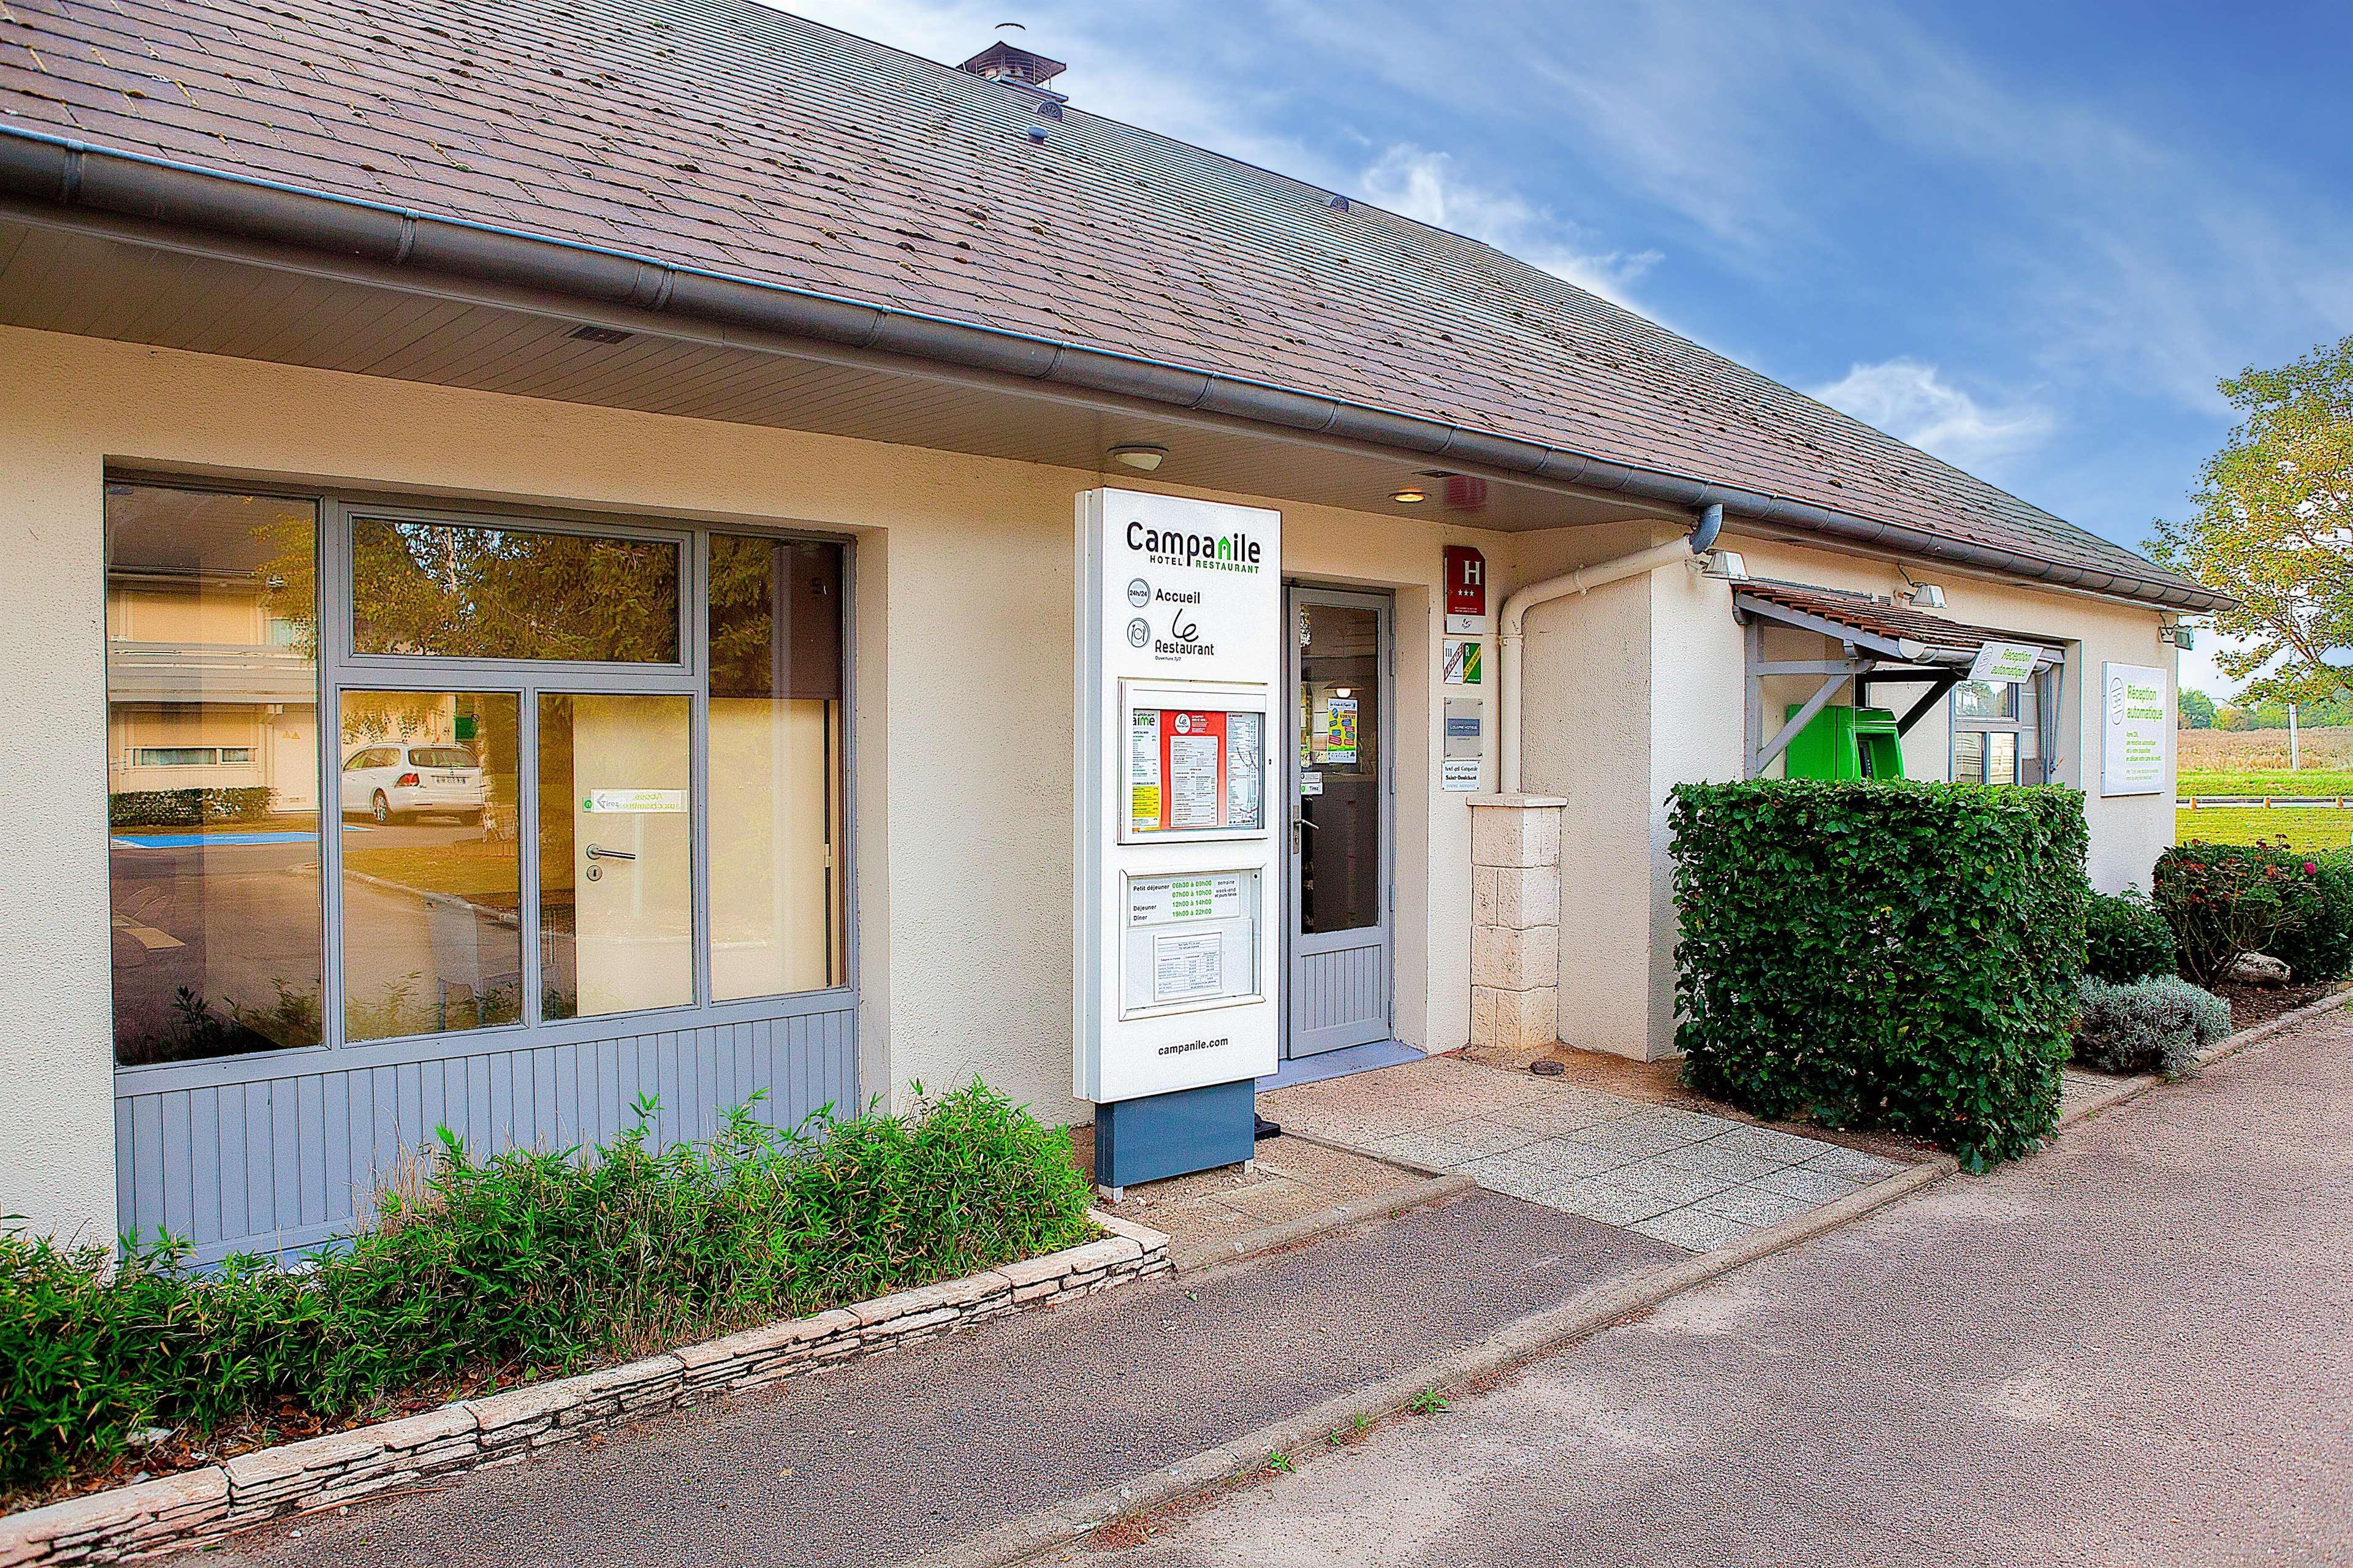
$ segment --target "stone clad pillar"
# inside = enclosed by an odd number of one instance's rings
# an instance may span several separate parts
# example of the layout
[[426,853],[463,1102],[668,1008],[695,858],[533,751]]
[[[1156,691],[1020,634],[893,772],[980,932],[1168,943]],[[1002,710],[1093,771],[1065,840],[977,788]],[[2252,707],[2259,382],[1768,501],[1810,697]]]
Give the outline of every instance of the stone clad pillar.
[[1565,798],[1526,795],[1488,795],[1471,797],[1473,895],[1471,966],[1472,1001],[1470,1044],[1474,1050],[1536,1055],[1548,1051],[1559,1039],[1558,1007],[1561,837]]

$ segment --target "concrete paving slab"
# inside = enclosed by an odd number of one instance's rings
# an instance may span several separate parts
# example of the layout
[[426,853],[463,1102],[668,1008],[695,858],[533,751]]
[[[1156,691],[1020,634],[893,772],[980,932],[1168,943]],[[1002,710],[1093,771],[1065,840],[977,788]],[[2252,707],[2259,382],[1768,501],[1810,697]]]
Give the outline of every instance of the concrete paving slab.
[[1802,1162],[1801,1168],[1828,1173],[1866,1183],[1881,1179],[1900,1168],[1894,1162],[1841,1148],[1832,1148],[1825,1152],[1817,1153]]
[[1672,1156],[1659,1156],[1610,1168],[1605,1177],[1613,1184],[1664,1199],[1672,1206],[1679,1206],[1736,1185],[1736,1180],[1717,1173],[1694,1172],[1663,1163]]
[[1818,1203],[1831,1201],[1856,1190],[1864,1184],[1830,1172],[1810,1170],[1803,1167],[1789,1167],[1757,1179],[1753,1184],[1769,1191]]
[[1491,1185],[1491,1178],[1513,1177],[1542,1186],[1560,1184],[1564,1181],[1597,1174],[1627,1162],[1606,1150],[1560,1138],[1542,1140],[1512,1151],[1464,1163],[1458,1169]]
[[1721,1138],[1693,1143],[1680,1144],[1641,1162],[1646,1166],[1687,1172],[1692,1174],[1718,1178],[1721,1185],[1729,1185],[1788,1167],[1788,1162],[1779,1156],[1726,1145]]
[[1597,1092],[1567,1088],[1549,1091],[1536,1098],[1504,1107],[1496,1113],[1500,1121],[1547,1134],[1556,1134],[1622,1118],[1637,1109],[1636,1103]]
[[1813,1204],[1835,1201],[1904,1167],[1896,1162],[1785,1130],[1711,1114],[1683,1095],[1671,1100],[1614,1093],[1591,1072],[1569,1082],[1481,1062],[1442,1058],[1261,1096],[1267,1113],[1336,1144],[1471,1177],[1490,1189],[1615,1225],[1641,1226],[1675,1211],[1700,1205],[1699,1213],[1645,1231],[1655,1239],[1689,1238],[1703,1249],[1735,1226],[1779,1223]]
[[1757,1186],[1743,1184],[1698,1200],[1693,1207],[1756,1226],[1778,1224],[1816,1205],[1813,1199],[1773,1192]]
[[1688,1206],[1638,1222],[1628,1227],[1635,1232],[1697,1252],[1731,1243],[1751,1233],[1757,1226],[1733,1216]]
[[1591,1177],[1550,1189],[1544,1201],[1568,1212],[1610,1226],[1629,1226],[1681,1206],[1680,1201],[1651,1191],[1619,1184],[1607,1177]]

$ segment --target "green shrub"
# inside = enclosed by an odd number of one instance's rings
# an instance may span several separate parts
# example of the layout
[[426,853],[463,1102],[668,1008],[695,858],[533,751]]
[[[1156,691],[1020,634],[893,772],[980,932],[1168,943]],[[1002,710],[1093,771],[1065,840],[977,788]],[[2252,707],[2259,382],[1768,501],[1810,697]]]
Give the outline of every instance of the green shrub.
[[2195,984],[2211,986],[2227,978],[2239,959],[2250,952],[2268,953],[2288,963],[2295,980],[2326,981],[2341,978],[2353,964],[2353,856],[2292,851],[2283,839],[2264,839],[2250,844],[2184,843],[2167,849],[2158,858],[2152,881],[2153,899],[2176,933],[2181,974]]
[[172,790],[121,792],[109,795],[109,824],[112,828],[166,827],[192,827],[213,824],[260,821],[269,814],[273,792],[266,786],[242,786],[225,788],[187,788]]
[[376,1225],[293,1270],[248,1258],[200,1275],[168,1241],[132,1249],[111,1278],[107,1248],[68,1249],[17,1233],[0,1235],[0,1490],[26,1487],[111,1462],[135,1429],[153,1424],[202,1434],[297,1408],[332,1419],[384,1409],[404,1395],[441,1394],[473,1381],[559,1373],[779,1316],[797,1316],[1073,1245],[1092,1235],[1088,1186],[1062,1134],[976,1082],[902,1116],[816,1117],[789,1132],[767,1128],[739,1108],[712,1143],[649,1149],[643,1101],[638,1125],[591,1156],[514,1150],[478,1163],[452,1135],[410,1193],[386,1194]]
[[2353,971],[2353,851],[2341,850],[2313,854],[2288,854],[2289,870],[2283,900],[2286,910],[2280,930],[2263,951],[2288,963],[2292,980],[2298,984],[2320,984],[2341,980]]
[[2128,889],[2121,895],[2093,894],[2087,906],[2085,973],[2095,979],[2116,984],[2177,973],[2178,954],[2173,931],[2164,914],[2137,889]]
[[2024,1153],[2053,1128],[2084,958],[2086,835],[2080,795],[2071,789],[1762,780],[1678,786],[1671,808],[1680,929],[1677,991],[1686,1079],[1696,1089],[1767,1118],[1807,1115],[1832,1127],[1881,1126],[1940,1142],[1975,1164]]
[[2126,1074],[2157,1072],[2172,1079],[2194,1070],[2198,1049],[2217,1043],[2231,1033],[2231,1010],[2226,1001],[2176,976],[2165,976],[2116,985],[2088,977],[2082,984],[2073,1055],[2077,1064],[2105,1072]]

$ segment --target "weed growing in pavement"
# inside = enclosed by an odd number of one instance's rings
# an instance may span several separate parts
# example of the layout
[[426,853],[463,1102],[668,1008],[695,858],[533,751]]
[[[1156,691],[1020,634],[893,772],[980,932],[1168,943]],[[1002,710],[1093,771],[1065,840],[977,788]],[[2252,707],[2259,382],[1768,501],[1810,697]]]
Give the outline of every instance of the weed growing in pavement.
[[1415,1396],[1407,1408],[1413,1415],[1430,1415],[1446,1411],[1451,1407],[1437,1385],[1433,1385]]
[[1270,1469],[1279,1473],[1287,1474],[1293,1473],[1294,1468],[1293,1461],[1286,1454],[1279,1450],[1270,1451],[1266,1463]]

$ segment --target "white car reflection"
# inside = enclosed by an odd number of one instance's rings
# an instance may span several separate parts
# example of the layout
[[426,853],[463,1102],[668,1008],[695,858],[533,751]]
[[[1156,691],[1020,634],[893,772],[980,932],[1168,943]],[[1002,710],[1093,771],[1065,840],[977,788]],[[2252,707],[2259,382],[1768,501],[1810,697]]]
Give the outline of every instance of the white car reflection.
[[489,797],[486,773],[470,749],[454,744],[384,744],[363,747],[344,761],[341,777],[340,805],[343,815],[366,814],[381,824],[427,814],[452,815],[466,822],[480,822]]

